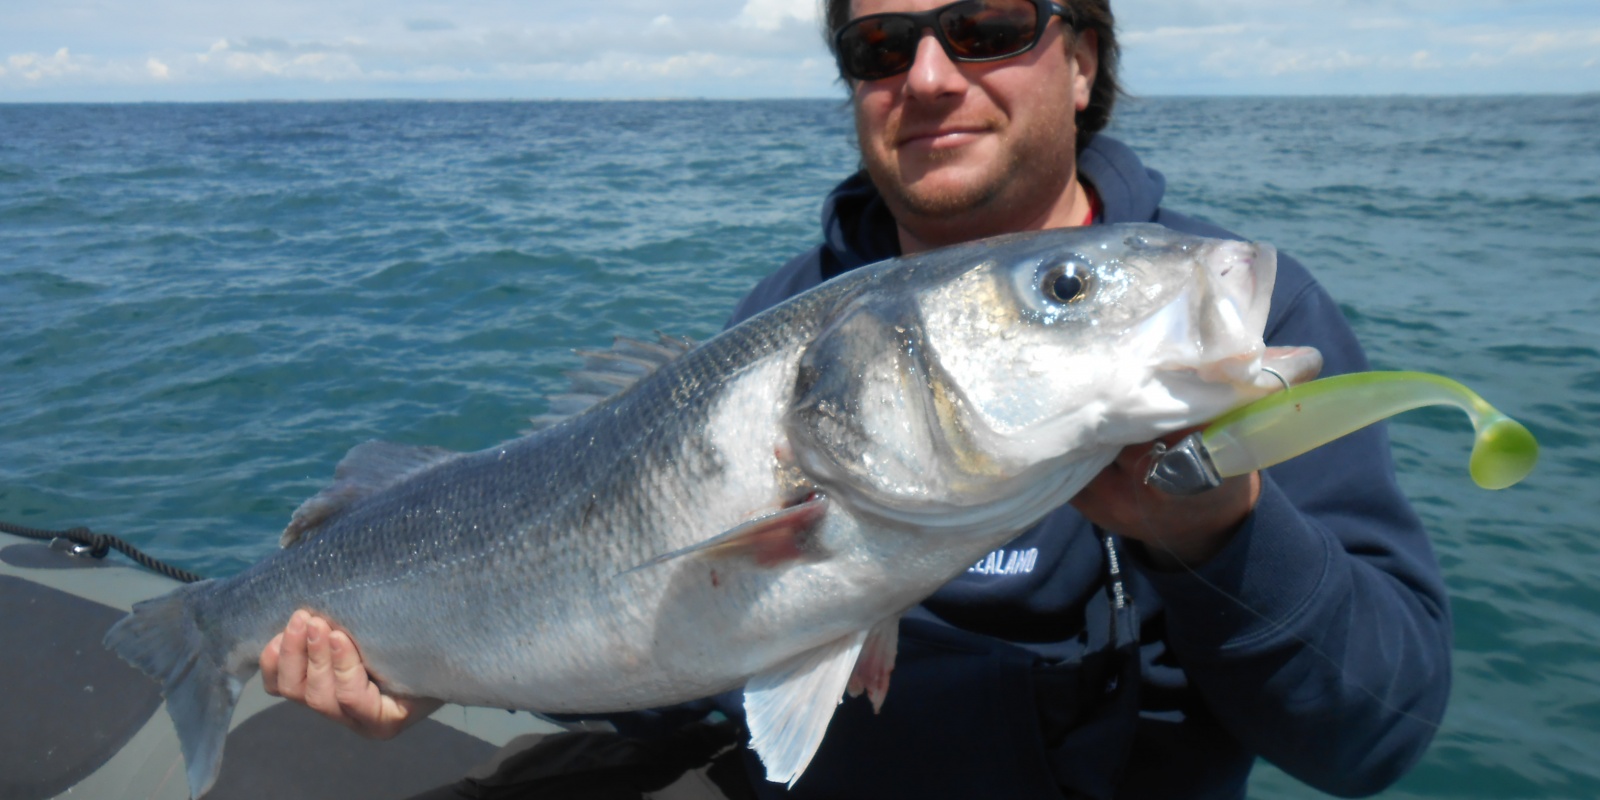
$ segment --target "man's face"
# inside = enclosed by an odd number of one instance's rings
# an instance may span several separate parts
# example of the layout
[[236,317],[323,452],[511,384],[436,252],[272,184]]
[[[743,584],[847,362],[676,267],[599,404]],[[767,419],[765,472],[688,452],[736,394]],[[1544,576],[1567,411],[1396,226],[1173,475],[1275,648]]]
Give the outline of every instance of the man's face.
[[[1038,45],[1024,54],[998,62],[952,63],[930,31],[924,31],[911,71],[884,79],[854,82],[852,100],[863,161],[900,225],[928,245],[944,244],[989,234],[1036,227],[1071,189],[1075,175],[1075,113],[1087,106],[1095,65],[1093,34],[1075,37],[1060,19],[1053,18]],[[929,10],[950,0],[854,0],[852,18],[882,12]]]

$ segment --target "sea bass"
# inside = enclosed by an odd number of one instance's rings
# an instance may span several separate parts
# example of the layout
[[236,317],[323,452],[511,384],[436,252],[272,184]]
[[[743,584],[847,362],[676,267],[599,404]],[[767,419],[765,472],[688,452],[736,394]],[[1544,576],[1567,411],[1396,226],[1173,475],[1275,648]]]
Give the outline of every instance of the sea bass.
[[469,454],[372,442],[355,447],[337,467],[334,485],[299,507],[284,534],[282,550],[232,578],[199,582],[138,605],[106,634],[107,646],[162,684],[196,798],[216,779],[232,709],[264,646],[301,607],[325,615],[354,638],[373,677],[389,692],[475,705],[574,715],[666,706],[742,687],[751,742],[771,780],[793,784],[811,759],[842,696],[865,692],[876,706],[888,690],[900,614],[1072,497],[1125,446],[1206,421],[1318,370],[1320,357],[1309,348],[1267,349],[1261,340],[1277,266],[1271,246],[1191,237],[1150,225],[1068,229],[995,238],[863,267],[770,309],[698,346],[621,340],[575,375],[581,392],[618,391],[583,411],[522,438]]

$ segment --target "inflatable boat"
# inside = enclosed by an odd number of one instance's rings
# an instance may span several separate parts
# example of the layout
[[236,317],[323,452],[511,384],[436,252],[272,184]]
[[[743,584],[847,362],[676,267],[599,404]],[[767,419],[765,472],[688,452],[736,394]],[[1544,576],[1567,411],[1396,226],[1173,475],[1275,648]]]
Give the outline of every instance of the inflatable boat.
[[[75,548],[63,539],[44,543],[0,532],[0,800],[41,800],[60,797],[104,799],[185,800],[188,796],[179,744],[156,685],[101,645],[104,632],[136,602],[170,591],[179,583],[116,559],[73,555]],[[491,764],[502,747],[523,734],[545,735],[562,729],[529,714],[448,705],[391,742],[369,741],[297,705],[266,695],[256,677],[245,688],[230,727],[221,775],[206,800],[406,798],[455,781]]]

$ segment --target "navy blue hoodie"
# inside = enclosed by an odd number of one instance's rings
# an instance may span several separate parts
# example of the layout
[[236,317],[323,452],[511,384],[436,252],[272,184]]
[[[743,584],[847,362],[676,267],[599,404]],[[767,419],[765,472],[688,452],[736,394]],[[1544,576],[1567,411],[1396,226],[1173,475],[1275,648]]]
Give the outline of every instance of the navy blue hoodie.
[[[791,792],[765,780],[753,753],[746,762],[759,795],[773,797],[1242,798],[1251,764],[1258,755],[1317,789],[1340,795],[1372,794],[1393,782],[1421,756],[1443,713],[1450,683],[1450,622],[1440,572],[1420,522],[1398,490],[1384,427],[1374,426],[1264,472],[1259,505],[1223,551],[1194,572],[1159,572],[1143,561],[1138,545],[1103,534],[1066,506],[941,589],[902,620],[898,659],[881,715],[862,697],[841,704],[817,755]],[[837,187],[824,204],[824,242],[769,276],[737,307],[736,322],[850,269],[900,254],[894,221],[870,180],[858,173]],[[1265,339],[1272,345],[1311,345],[1323,352],[1326,375],[1365,370],[1366,359],[1336,304],[1297,261],[1281,255]],[[1235,238],[1225,230],[1161,208],[1165,180],[1119,142],[1101,135],[1080,154],[1079,170],[1103,204],[1097,223],[1154,222],[1185,232]],[[737,692],[717,704],[738,715]]]

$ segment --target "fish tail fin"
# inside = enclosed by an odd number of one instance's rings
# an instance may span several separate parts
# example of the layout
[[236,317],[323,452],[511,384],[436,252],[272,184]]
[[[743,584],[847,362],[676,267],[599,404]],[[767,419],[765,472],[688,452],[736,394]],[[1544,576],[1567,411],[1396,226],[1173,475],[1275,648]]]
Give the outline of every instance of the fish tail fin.
[[104,638],[105,646],[161,684],[168,711],[174,724],[186,765],[190,796],[197,799],[210,789],[219,772],[223,747],[232,713],[247,675],[233,675],[220,663],[219,654],[227,650],[209,642],[197,623],[192,604],[198,595],[208,590],[208,581],[184,586],[164,596],[135,604],[131,613],[110,628]]

